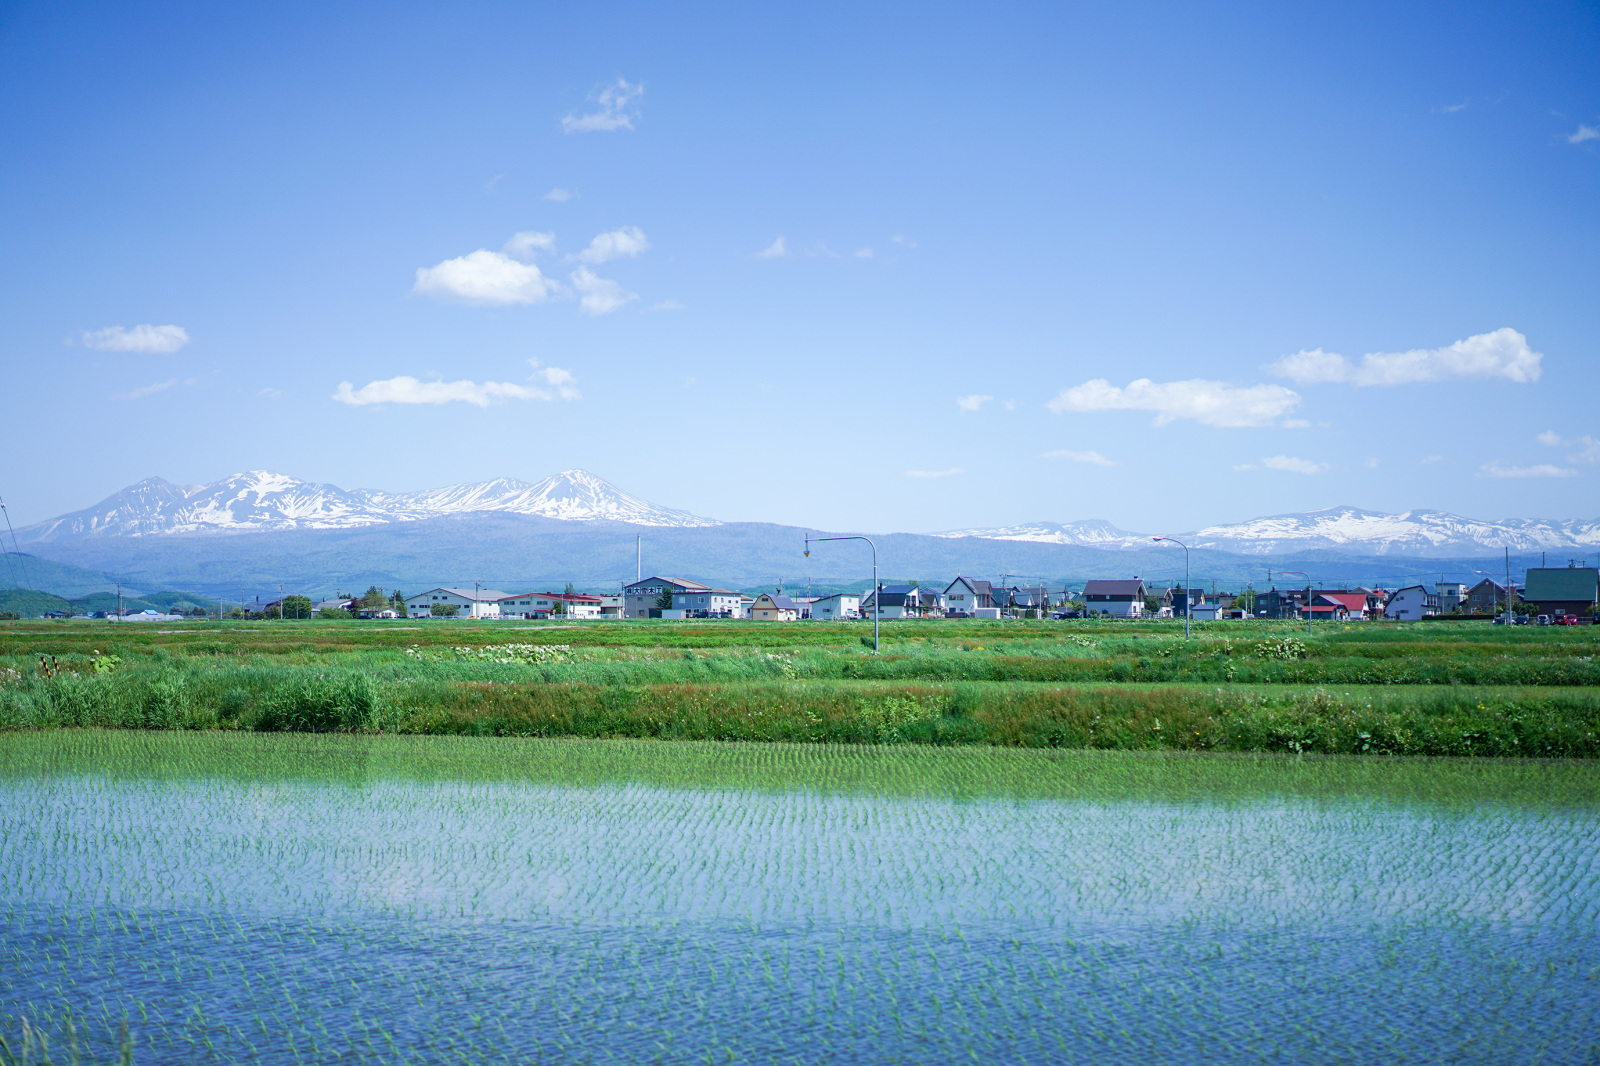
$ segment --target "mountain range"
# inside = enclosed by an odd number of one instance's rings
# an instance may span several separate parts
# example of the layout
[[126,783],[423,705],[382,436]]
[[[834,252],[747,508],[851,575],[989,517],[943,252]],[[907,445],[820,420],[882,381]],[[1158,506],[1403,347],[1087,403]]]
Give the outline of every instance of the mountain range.
[[[590,590],[615,589],[641,572],[674,575],[746,590],[762,587],[864,588],[871,561],[864,545],[832,544],[803,557],[803,528],[756,522],[721,522],[649,503],[583,471],[573,469],[535,483],[503,479],[411,493],[347,490],[262,471],[242,473],[206,486],[180,486],[152,477],[88,508],[16,530],[28,555],[8,558],[0,581],[50,591],[126,585],[147,590],[176,589],[230,599],[276,596],[280,588],[316,596],[376,585],[390,589],[483,584],[514,591],[559,587],[568,580]],[[1501,573],[1503,548],[1512,552],[1513,575],[1553,551],[1556,564],[1600,547],[1600,522],[1477,521],[1431,510],[1392,515],[1339,507],[1172,534],[1191,546],[1192,579],[1225,588],[1268,582],[1278,569],[1311,572],[1318,583],[1397,586],[1440,579],[1471,580],[1476,572]],[[1184,553],[1103,520],[960,530],[938,534],[874,533],[883,580],[947,581],[957,574],[1009,580],[1078,581],[1086,578],[1139,576],[1163,585],[1184,579]]]
[[694,528],[719,524],[713,520],[647,503],[584,471],[568,470],[535,483],[505,478],[408,493],[388,493],[309,482],[268,471],[248,471],[202,486],[177,485],[155,476],[136,483],[89,507],[19,530],[20,541],[38,543],[87,536],[353,529],[366,526],[417,521],[473,512],[497,512],[574,521],[613,521],[652,527]]
[[[694,529],[723,525],[716,520],[657,505],[627,493],[589,472],[573,469],[533,482],[504,478],[407,493],[341,488],[266,471],[248,471],[202,486],[177,485],[157,477],[137,482],[90,507],[18,530],[21,542],[42,543],[86,537],[354,529],[487,512],[579,522],[611,522],[655,528]],[[1600,519],[1549,520],[1533,519],[1475,520],[1439,510],[1415,510],[1394,514],[1341,506],[1319,510],[1270,516],[1169,534],[1190,547],[1250,556],[1272,556],[1316,550],[1366,555],[1444,558],[1512,552],[1590,552],[1600,547]],[[929,535],[949,539],[982,539],[1123,551],[1149,548],[1153,535],[1123,530],[1104,520],[961,529]]]

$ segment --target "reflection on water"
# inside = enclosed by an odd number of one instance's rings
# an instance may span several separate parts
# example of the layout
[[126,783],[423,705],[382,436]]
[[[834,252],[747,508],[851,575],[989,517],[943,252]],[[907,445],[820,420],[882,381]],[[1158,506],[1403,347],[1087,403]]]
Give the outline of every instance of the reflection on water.
[[0,1014],[9,1032],[25,1017],[59,1028],[68,1009],[103,1043],[127,1016],[141,1062],[885,1062],[1047,1062],[1115,1058],[1186,1062],[1590,1062],[1600,1053],[1600,820],[1583,804],[1411,802],[1349,794],[1145,798],[970,787],[906,794],[602,781],[377,777],[362,781],[102,773],[84,763],[0,776]]

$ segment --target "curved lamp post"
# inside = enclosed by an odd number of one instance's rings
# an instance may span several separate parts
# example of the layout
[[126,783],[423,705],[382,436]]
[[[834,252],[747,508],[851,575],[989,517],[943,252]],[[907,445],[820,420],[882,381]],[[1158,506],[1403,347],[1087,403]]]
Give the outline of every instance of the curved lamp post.
[[873,589],[874,655],[879,653],[879,618],[881,610],[881,597],[878,585],[878,567],[875,544],[868,538],[863,536],[850,536],[819,538],[811,538],[806,534],[804,555],[809,558],[810,550],[809,544],[814,540],[818,542],[858,540],[868,543],[872,550],[873,566]]
[[1182,542],[1170,537],[1153,537],[1153,541],[1174,543],[1183,548],[1185,552],[1185,640],[1190,639],[1190,629],[1192,613],[1192,598],[1190,584],[1190,570],[1189,547]]
[[[1312,591],[1310,575],[1300,571],[1278,570],[1279,573],[1289,574],[1304,577],[1307,583],[1307,595],[1306,612],[1308,637],[1312,632],[1311,624],[1313,616],[1311,610]],[[1270,582],[1273,571],[1269,570],[1268,575]]]

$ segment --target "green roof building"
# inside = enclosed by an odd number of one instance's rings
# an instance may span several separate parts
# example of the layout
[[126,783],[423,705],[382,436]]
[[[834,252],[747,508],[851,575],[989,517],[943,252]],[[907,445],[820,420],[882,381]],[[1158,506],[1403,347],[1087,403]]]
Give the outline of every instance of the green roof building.
[[1589,567],[1567,567],[1563,568],[1534,568],[1527,570],[1524,600],[1536,606],[1541,613],[1591,615],[1600,599],[1600,569]]

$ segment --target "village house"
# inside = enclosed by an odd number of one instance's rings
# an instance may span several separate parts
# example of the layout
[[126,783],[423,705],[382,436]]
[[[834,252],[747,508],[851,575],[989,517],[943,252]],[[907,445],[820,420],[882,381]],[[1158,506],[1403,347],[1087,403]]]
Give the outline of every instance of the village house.
[[736,619],[742,617],[742,594],[732,590],[709,588],[702,588],[673,593],[673,608],[684,610],[684,618],[721,618]]
[[1591,617],[1600,599],[1600,568],[1569,566],[1564,568],[1531,568],[1526,571],[1526,587],[1524,599],[1537,608],[1536,613],[1555,616],[1564,615]]
[[1436,593],[1421,585],[1415,585],[1396,590],[1390,597],[1385,607],[1385,617],[1391,620],[1404,621],[1420,621],[1422,618],[1438,614],[1438,601]]
[[811,607],[811,620],[829,620],[856,619],[860,617],[861,597],[855,594],[840,593],[829,596],[820,597],[813,601]]
[[417,618],[434,617],[432,607],[436,605],[457,607],[455,617],[481,619],[500,619],[500,602],[509,596],[503,591],[488,589],[456,588],[439,587],[405,599],[408,617]]
[[994,607],[992,584],[988,581],[959,575],[944,591],[945,607],[947,614],[951,617],[974,617],[977,609]]
[[623,590],[624,602],[624,617],[641,619],[653,617],[650,611],[661,609],[660,598],[670,593],[674,599],[670,609],[679,609],[676,599],[677,593],[695,591],[710,591],[709,586],[693,581],[655,576],[625,586]]
[[500,601],[501,617],[506,618],[530,620],[541,620],[553,617],[563,617],[575,619],[598,618],[602,616],[602,599],[598,596],[575,593],[544,592],[515,594]]
[[1505,585],[1485,576],[1468,591],[1465,602],[1467,611],[1474,614],[1494,614],[1505,609],[1509,603],[1513,605],[1518,601],[1519,592],[1514,585],[1508,591]]
[[1127,579],[1097,579],[1086,582],[1083,594],[1086,614],[1135,619],[1143,617],[1145,609],[1146,588],[1141,578]]
[[763,593],[753,601],[749,617],[755,620],[786,621],[796,621],[799,616],[799,609],[790,598],[780,593]]
[[870,592],[862,602],[861,609],[864,616],[873,617],[876,610],[876,616],[882,620],[921,618],[922,610],[917,587],[909,584],[882,585],[878,590]]

